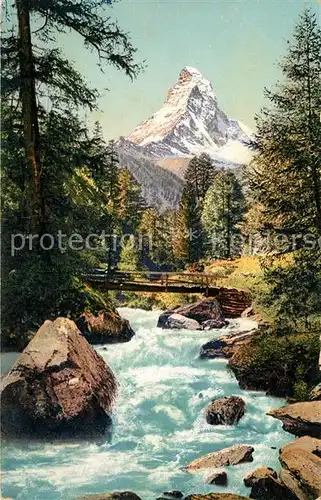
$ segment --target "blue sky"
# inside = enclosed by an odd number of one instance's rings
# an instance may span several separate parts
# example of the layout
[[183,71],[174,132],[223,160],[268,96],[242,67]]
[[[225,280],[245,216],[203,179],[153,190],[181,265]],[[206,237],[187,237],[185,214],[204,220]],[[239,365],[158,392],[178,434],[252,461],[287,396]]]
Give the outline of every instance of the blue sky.
[[91,116],[90,120],[98,119],[102,125],[106,139],[129,134],[138,123],[147,118],[162,105],[168,88],[175,82],[181,69],[186,65],[193,66],[200,70],[212,83],[222,109],[233,117],[254,128],[254,115],[263,104],[263,88],[273,85],[280,75],[276,63],[285,52],[286,40],[291,38],[294,25],[304,6],[311,6],[317,11],[320,7],[319,0],[121,0],[107,9],[109,15],[117,19],[122,29],[130,32],[133,43],[138,49],[137,60],[146,60],[146,70],[133,83],[123,74],[108,66],[103,75],[96,66],[94,56],[83,49],[76,36],[69,35],[65,50],[88,79],[103,95],[99,102],[101,111]]

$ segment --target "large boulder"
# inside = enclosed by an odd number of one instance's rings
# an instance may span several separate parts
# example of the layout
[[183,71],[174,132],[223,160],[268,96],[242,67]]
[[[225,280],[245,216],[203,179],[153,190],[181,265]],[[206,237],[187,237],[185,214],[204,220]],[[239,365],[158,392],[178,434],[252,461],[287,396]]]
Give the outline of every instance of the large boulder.
[[307,436],[303,436],[283,446],[280,450],[280,457],[285,453],[294,453],[298,450],[302,450],[308,453],[313,453],[321,458],[321,439],[319,439]]
[[250,498],[260,500],[296,500],[296,498],[290,490],[279,480],[275,478],[271,475],[267,475],[266,477],[258,479],[253,485],[251,491]]
[[205,358],[213,359],[219,357],[227,358],[231,358],[235,353],[241,346],[245,346],[251,342],[254,336],[258,331],[257,329],[253,329],[248,331],[239,333],[226,335],[222,335],[219,339],[213,340],[201,346],[200,357]]
[[277,473],[273,469],[262,466],[247,475],[244,479],[244,483],[247,487],[251,487],[251,491],[250,498],[262,500],[296,500],[292,493],[287,488],[278,478]]
[[179,307],[171,311],[167,311],[161,314],[158,321],[158,327],[165,328],[171,328],[168,325],[168,318],[174,314],[178,314],[185,317],[196,321],[201,325],[205,322],[209,320],[214,320],[223,327],[226,323],[224,318],[219,304],[217,300],[213,298],[208,298],[210,299],[205,299],[192,304],[184,305],[186,306]]
[[80,333],[74,322],[66,318],[59,318],[54,321],[45,321],[26,348],[19,357],[2,383],[1,394],[1,416],[2,430],[5,435],[12,435],[16,437],[29,436],[67,435],[82,436],[93,433],[104,432],[110,423],[110,417],[117,387],[115,378],[111,370]]
[[90,312],[84,312],[76,322],[77,326],[82,334],[90,344],[100,344],[129,342],[135,334],[130,325],[129,321],[120,317],[117,312],[109,312],[101,311],[96,316]]
[[260,480],[271,476],[275,479],[277,479],[277,472],[275,471],[271,468],[263,466],[262,466],[251,472],[244,478],[244,482],[245,486],[250,487],[251,487]]
[[206,419],[208,424],[215,425],[234,425],[238,423],[238,422],[244,414],[246,409],[246,405],[242,398],[234,396],[229,397],[225,397],[214,400],[212,402],[206,409]]
[[174,313],[167,318],[166,328],[173,329],[179,329],[196,330],[200,330],[201,328],[200,324],[195,320],[191,319],[179,314],[175,313]]
[[254,448],[248,445],[234,445],[236,446],[229,447],[222,450],[211,453],[194,460],[189,465],[185,467],[185,470],[191,472],[211,468],[216,468],[239,464],[240,463],[253,461],[253,456]]
[[321,440],[305,436],[281,448],[280,453],[280,460],[282,467],[280,478],[284,485],[290,490],[294,497],[303,500],[312,500],[321,496]]
[[308,402],[302,402],[284,406],[278,409],[268,412],[269,415],[282,421],[283,425],[283,429],[295,435],[300,436],[306,435],[314,437],[321,437],[321,401],[310,401]]

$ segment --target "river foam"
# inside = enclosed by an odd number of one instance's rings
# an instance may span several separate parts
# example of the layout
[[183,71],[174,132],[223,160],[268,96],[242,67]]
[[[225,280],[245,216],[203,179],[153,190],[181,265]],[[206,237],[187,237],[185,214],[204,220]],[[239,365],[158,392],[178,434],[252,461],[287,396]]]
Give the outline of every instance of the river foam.
[[[266,415],[267,410],[283,405],[283,400],[266,396],[259,392],[249,392],[240,390],[233,375],[227,368],[225,359],[209,360],[199,358],[199,349],[202,344],[220,335],[222,331],[206,332],[202,331],[164,330],[156,328],[158,313],[123,308],[120,314],[129,319],[137,335],[128,343],[96,347],[98,351],[113,369],[119,384],[119,392],[115,411],[112,437],[93,442],[25,443],[3,443],[3,495],[18,500],[70,500],[87,493],[96,493],[130,488],[146,500],[154,499],[164,491],[177,488],[186,494],[230,491],[248,496],[249,491],[245,487],[242,480],[246,473],[260,465],[265,465],[278,469],[278,448],[291,440],[291,436],[283,431],[280,422]],[[250,443],[255,448],[254,462],[224,469],[228,472],[228,489],[205,484],[203,474],[190,474],[182,471],[182,467],[201,455],[233,445]],[[239,395],[247,402],[247,412],[237,426],[209,426],[204,417],[204,410],[212,398],[225,395]],[[247,319],[231,320],[228,330],[244,331],[253,327],[253,322]]]

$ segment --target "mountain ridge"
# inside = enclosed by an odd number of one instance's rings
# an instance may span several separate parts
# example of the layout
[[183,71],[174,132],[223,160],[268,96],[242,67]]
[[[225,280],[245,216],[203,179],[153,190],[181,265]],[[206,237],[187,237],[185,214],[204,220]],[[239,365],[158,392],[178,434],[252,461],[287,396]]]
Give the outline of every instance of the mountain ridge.
[[247,151],[246,144],[250,139],[253,132],[242,123],[228,117],[219,107],[216,95],[211,83],[196,69],[186,65],[180,73],[178,80],[169,90],[163,106],[149,118],[137,126],[126,139],[141,146],[154,157],[159,158],[183,156],[194,156],[204,152],[215,158],[238,164],[244,162],[244,156]]

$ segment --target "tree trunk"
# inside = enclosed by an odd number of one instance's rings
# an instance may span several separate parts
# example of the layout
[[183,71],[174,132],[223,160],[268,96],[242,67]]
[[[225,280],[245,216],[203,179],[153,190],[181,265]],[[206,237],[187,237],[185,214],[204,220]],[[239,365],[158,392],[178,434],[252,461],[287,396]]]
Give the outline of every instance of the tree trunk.
[[[319,163],[319,158],[315,162],[312,158],[311,172],[313,187],[313,194],[315,203],[316,213],[316,226],[318,231],[321,232],[321,199],[320,186]],[[307,51],[306,55],[307,61],[307,79],[308,101],[308,121],[309,137],[310,153],[313,157],[313,151],[315,146],[315,142],[313,139],[313,122],[312,99],[311,79],[310,56],[310,45],[308,41],[307,46]]]
[[44,206],[42,197],[41,174],[39,146],[39,129],[37,107],[35,84],[35,73],[31,39],[30,20],[29,3],[25,0],[16,0],[16,4],[19,32],[19,54],[20,80],[20,96],[22,103],[22,109],[25,149],[27,162],[29,169],[27,193],[27,200],[30,223],[29,227],[32,232],[40,234],[44,228]]

